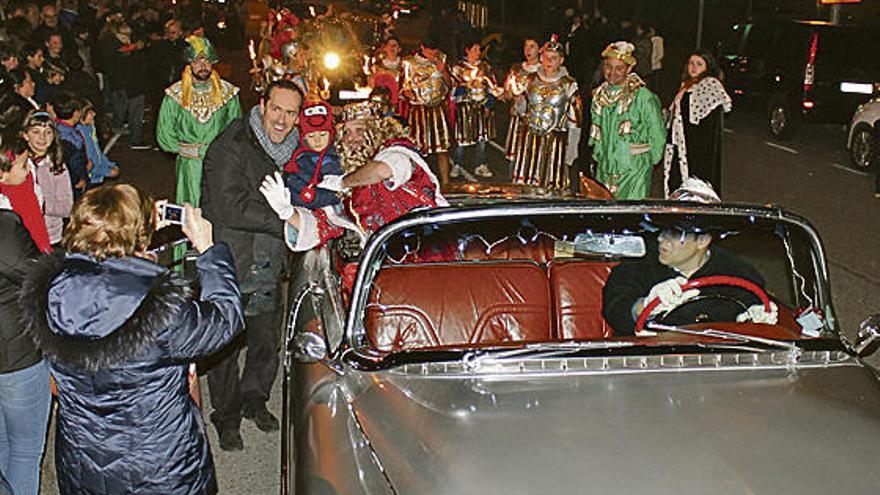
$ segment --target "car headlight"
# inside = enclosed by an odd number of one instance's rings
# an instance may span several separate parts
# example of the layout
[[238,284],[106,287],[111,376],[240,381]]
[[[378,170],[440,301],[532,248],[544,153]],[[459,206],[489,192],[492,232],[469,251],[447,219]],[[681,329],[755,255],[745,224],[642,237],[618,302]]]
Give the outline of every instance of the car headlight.
[[329,70],[333,70],[337,69],[340,65],[341,61],[340,57],[337,53],[333,52],[327,52],[323,58],[323,63],[325,68]]

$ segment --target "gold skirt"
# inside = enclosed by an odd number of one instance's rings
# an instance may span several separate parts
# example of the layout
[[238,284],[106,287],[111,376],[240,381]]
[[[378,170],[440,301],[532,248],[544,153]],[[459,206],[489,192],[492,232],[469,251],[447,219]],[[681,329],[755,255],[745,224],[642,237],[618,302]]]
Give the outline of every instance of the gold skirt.
[[567,190],[569,186],[569,177],[567,168],[564,162],[567,139],[567,132],[554,131],[543,135],[532,132],[525,127],[518,148],[515,153],[512,180],[513,184],[521,184],[552,189]]
[[515,156],[517,148],[522,140],[524,118],[516,114],[512,114],[510,117],[506,140],[505,143],[505,159],[512,161]]
[[430,154],[446,152],[450,148],[451,136],[446,109],[446,104],[441,104],[433,106],[414,105],[410,107],[409,116],[409,129],[410,135],[416,145],[418,145],[424,154]]
[[467,146],[475,144],[479,141],[487,141],[495,138],[496,132],[491,110],[480,104],[466,103],[461,103],[456,106],[455,117],[455,136],[457,144],[463,146]]

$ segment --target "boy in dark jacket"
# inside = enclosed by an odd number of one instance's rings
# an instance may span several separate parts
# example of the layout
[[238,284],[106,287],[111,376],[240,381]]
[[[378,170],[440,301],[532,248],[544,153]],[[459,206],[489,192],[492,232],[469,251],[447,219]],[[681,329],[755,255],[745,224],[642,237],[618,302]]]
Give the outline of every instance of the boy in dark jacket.
[[335,192],[317,187],[326,175],[343,175],[340,161],[333,144],[335,133],[331,107],[325,101],[305,102],[299,118],[300,134],[302,138],[302,143],[285,167],[285,183],[291,194],[291,203],[295,206],[300,206],[312,209],[338,204],[339,200]]

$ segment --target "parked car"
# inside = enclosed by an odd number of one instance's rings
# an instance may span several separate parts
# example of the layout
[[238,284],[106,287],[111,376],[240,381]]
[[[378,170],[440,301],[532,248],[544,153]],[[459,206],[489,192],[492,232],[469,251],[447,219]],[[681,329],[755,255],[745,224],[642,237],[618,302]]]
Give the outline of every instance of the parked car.
[[[877,323],[865,324],[857,342],[844,339],[835,317],[822,242],[807,220],[779,209],[751,206],[571,201],[499,202],[495,200],[411,213],[377,231],[359,254],[335,245],[306,253],[299,260],[285,342],[281,485],[283,494],[500,494],[651,493],[775,494],[880,493],[876,453],[880,438],[880,374],[862,360],[878,343]],[[762,273],[766,298],[778,305],[778,323],[767,324],[696,315],[692,324],[663,326],[670,313],[645,323],[654,336],[623,336],[601,316],[603,287],[611,269],[621,261],[647,256],[659,229],[681,222],[699,225],[713,234],[712,250],[726,249]],[[708,300],[711,308],[728,305],[740,312],[748,293]],[[352,265],[358,263],[351,291],[345,289]]]
[[757,21],[735,25],[727,38],[720,46],[720,63],[725,74],[727,86],[735,96],[745,102],[754,102],[765,111],[767,126],[771,137],[782,140],[792,137],[794,123],[799,121],[846,124],[858,105],[870,99],[880,81],[880,59],[866,55],[862,48],[880,45],[880,31],[849,26],[841,26],[819,21]]
[[875,98],[857,108],[849,128],[847,143],[847,148],[850,152],[851,162],[855,169],[865,171],[872,171],[877,168],[878,140],[880,128],[877,124],[880,119],[880,99]]

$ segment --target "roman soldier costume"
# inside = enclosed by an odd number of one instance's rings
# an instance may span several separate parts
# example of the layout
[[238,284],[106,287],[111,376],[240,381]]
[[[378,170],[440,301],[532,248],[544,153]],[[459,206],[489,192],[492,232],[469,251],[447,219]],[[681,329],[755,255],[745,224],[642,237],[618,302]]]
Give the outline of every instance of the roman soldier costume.
[[482,60],[476,64],[463,60],[452,68],[452,75],[455,86],[453,97],[455,105],[455,135],[456,143],[461,146],[467,146],[475,144],[479,141],[487,141],[495,138],[495,127],[492,115],[492,108],[496,97],[500,92],[491,67],[487,62]]
[[[577,144],[579,140],[582,115],[582,104],[576,80],[570,76],[564,67],[560,67],[554,75],[547,75],[541,67],[534,73],[529,75],[526,81],[524,123],[521,140],[514,151],[513,183],[563,190],[569,189],[569,167],[577,156]],[[542,52],[551,50],[562,53],[562,46],[553,39],[544,45]]]
[[[449,75],[439,67],[437,62],[419,53],[403,59],[403,81],[402,90],[410,92],[408,119],[410,135],[423,154],[443,153],[449,150],[451,142],[451,132],[449,122],[447,97],[449,92]],[[445,62],[445,55],[441,54],[440,64]]]
[[[515,65],[509,71],[505,80],[504,87],[505,92],[508,98],[515,98],[524,94],[528,81],[528,77],[536,72],[540,65],[539,63],[533,64],[529,64],[525,61]],[[511,105],[509,124],[505,145],[505,158],[512,161],[514,158],[514,154],[523,133],[525,110],[525,106]]]

